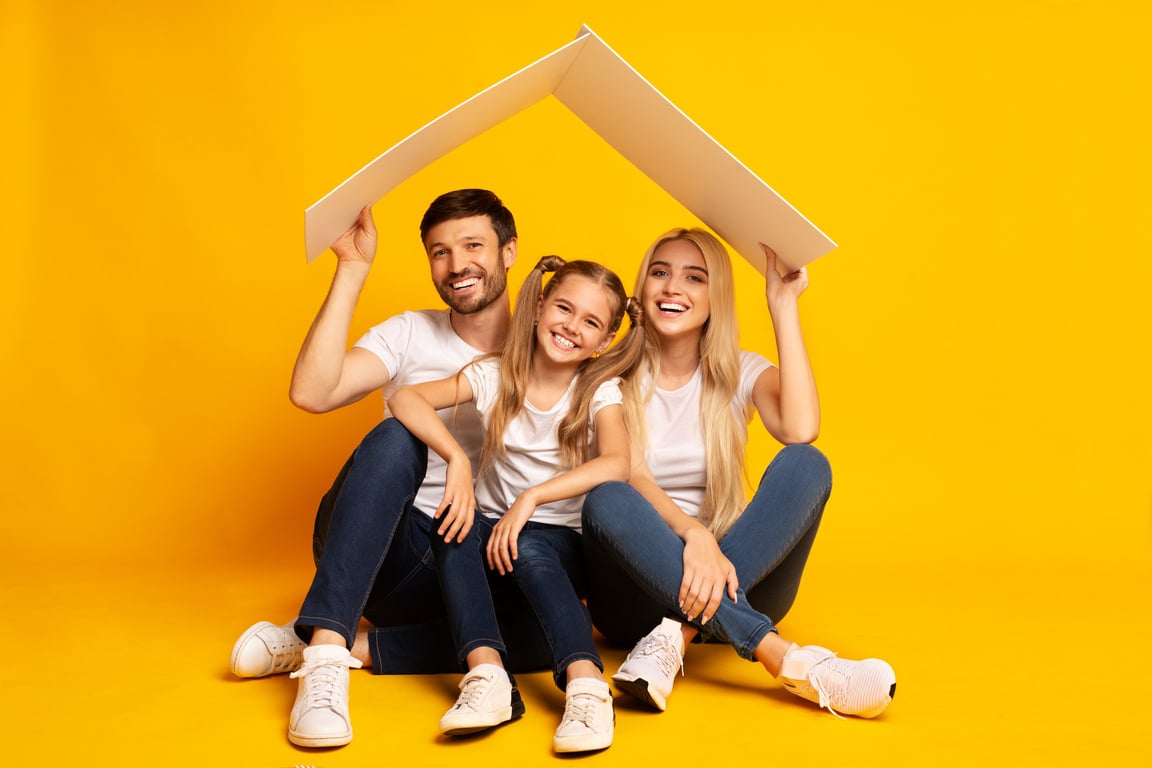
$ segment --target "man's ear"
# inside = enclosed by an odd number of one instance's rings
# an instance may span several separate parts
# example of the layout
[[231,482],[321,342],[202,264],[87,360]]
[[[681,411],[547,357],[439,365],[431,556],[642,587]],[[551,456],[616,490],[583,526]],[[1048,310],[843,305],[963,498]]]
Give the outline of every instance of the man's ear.
[[515,263],[517,255],[517,238],[513,237],[506,242],[502,248],[502,257],[505,269],[510,269]]

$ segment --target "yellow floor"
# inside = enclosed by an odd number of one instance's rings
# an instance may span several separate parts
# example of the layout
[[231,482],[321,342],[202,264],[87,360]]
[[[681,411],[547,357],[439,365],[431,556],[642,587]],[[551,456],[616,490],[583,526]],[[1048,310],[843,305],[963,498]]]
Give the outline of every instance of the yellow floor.
[[[785,693],[758,668],[719,646],[692,647],[666,714],[638,710],[618,697],[616,742],[608,751],[589,758],[600,765],[630,766],[716,760],[718,755],[789,765],[1055,765],[1059,764],[1148,765],[1152,752],[1147,734],[1152,625],[1147,616],[1150,579],[1147,564],[1097,572],[1080,585],[1064,571],[1019,573],[983,569],[971,581],[952,568],[935,569],[936,575],[856,568],[853,579],[819,561],[818,552],[796,607],[782,627],[792,639],[825,644],[845,655],[874,654],[887,658],[897,670],[899,691],[894,703],[880,719],[842,721]],[[563,704],[546,673],[519,676],[529,712],[523,720],[490,734],[462,741],[441,741],[434,724],[454,697],[455,675],[383,677],[352,673],[353,744],[338,750],[300,750],[287,743],[284,730],[297,683],[284,676],[260,680],[235,680],[226,668],[233,639],[253,620],[291,618],[310,574],[304,563],[275,567],[121,571],[112,563],[107,573],[59,574],[41,584],[4,587],[5,603],[34,635],[11,645],[2,662],[8,743],[17,743],[27,765],[314,766],[443,765],[468,764],[543,764],[554,759],[549,742]],[[622,651],[605,650],[610,670],[622,660]]]

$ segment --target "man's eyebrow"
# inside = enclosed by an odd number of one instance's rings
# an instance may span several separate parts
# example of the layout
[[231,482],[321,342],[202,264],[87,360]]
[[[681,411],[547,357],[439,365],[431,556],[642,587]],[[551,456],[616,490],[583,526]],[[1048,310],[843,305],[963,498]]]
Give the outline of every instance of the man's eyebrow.
[[[481,233],[479,234],[466,234],[456,238],[455,242],[463,242],[473,240],[486,240],[485,234]],[[444,246],[450,244],[446,241],[436,241],[428,244],[428,249],[430,250],[434,248]]]

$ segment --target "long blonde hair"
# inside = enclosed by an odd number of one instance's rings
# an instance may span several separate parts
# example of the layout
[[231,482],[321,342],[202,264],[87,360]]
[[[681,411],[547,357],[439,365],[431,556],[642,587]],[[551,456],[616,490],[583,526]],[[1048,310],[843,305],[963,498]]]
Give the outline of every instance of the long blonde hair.
[[[685,241],[694,245],[702,254],[708,274],[709,317],[704,326],[699,348],[702,383],[700,422],[705,444],[706,475],[705,496],[698,518],[719,540],[741,515],[746,503],[745,447],[747,415],[735,412],[732,402],[739,385],[741,365],[733,272],[729,254],[721,242],[711,233],[699,228],[669,230],[647,249],[636,280],[634,296],[642,296],[652,259],[661,246],[672,241]],[[648,436],[644,408],[653,393],[660,371],[660,340],[650,326],[646,326],[643,357],[635,373],[624,385],[627,422],[631,433],[641,446],[647,448]]]
[[[541,299],[545,299],[571,275],[581,276],[602,287],[608,295],[612,316],[607,331],[612,334],[619,330],[624,315],[629,314],[630,326],[624,337],[599,356],[583,361],[579,369],[570,407],[558,426],[562,462],[566,468],[576,467],[588,457],[588,425],[593,397],[601,384],[615,377],[627,377],[641,360],[645,334],[635,331],[643,326],[639,302],[628,297],[618,276],[606,267],[595,262],[578,260],[567,262],[556,255],[542,258],[525,280],[518,294],[508,335],[500,356],[498,393],[492,405],[481,455],[481,471],[491,468],[492,463],[505,452],[504,433],[508,425],[523,408],[532,358],[536,348],[536,312]],[[542,276],[547,272],[556,272],[545,287]]]

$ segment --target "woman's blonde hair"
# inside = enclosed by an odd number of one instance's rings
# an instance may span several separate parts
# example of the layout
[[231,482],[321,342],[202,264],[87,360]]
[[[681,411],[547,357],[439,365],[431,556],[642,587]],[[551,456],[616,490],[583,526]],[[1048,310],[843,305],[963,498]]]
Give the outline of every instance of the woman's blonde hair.
[[[713,234],[698,228],[682,229],[666,232],[648,248],[637,276],[633,295],[642,296],[652,259],[662,245],[672,241],[685,241],[695,246],[702,254],[707,271],[710,315],[704,326],[700,342],[700,363],[702,378],[700,422],[705,444],[706,472],[705,497],[698,518],[720,539],[739,517],[745,506],[745,448],[747,415],[734,411],[733,402],[739,383],[741,365],[733,273],[729,253]],[[631,435],[647,449],[648,437],[644,408],[653,391],[660,372],[660,341],[650,326],[646,326],[643,356],[635,374],[624,384],[627,421]]]
[[[589,261],[567,261],[557,256],[543,257],[525,280],[518,294],[508,335],[500,357],[498,394],[492,406],[481,455],[481,471],[491,468],[492,462],[505,453],[504,433],[508,425],[523,408],[532,357],[536,348],[536,317],[538,304],[573,275],[586,278],[604,289],[609,299],[611,318],[607,331],[612,334],[619,330],[624,314],[629,315],[630,327],[624,337],[602,354],[584,361],[580,367],[570,406],[557,428],[562,461],[566,468],[574,467],[586,460],[588,452],[588,426],[593,397],[601,384],[615,377],[627,377],[641,359],[644,342],[643,333],[635,332],[642,324],[640,303],[628,297],[618,276],[603,265]],[[543,275],[547,272],[556,272],[544,286]]]

